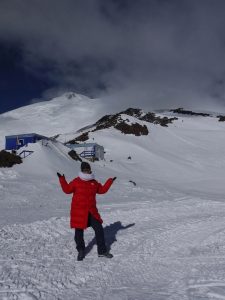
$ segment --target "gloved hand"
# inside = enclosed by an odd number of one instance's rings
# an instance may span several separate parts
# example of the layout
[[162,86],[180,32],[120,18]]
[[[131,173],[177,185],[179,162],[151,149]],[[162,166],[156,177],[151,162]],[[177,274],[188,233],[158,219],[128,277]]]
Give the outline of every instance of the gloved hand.
[[118,178],[116,177],[112,178],[113,180],[114,181]]
[[61,174],[57,172],[57,175],[60,179],[60,177],[64,177],[64,173],[62,176]]

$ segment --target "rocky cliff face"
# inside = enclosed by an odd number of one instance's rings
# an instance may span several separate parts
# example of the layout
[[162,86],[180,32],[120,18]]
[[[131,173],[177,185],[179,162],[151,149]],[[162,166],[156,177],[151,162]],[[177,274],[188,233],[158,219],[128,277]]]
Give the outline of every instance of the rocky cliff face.
[[114,128],[118,130],[124,134],[132,134],[136,136],[147,135],[150,133],[147,127],[144,123],[145,122],[156,124],[166,127],[178,118],[175,117],[171,118],[158,116],[154,113],[148,111],[147,113],[140,109],[134,108],[128,108],[128,109],[119,113],[114,114],[110,115],[106,115],[99,119],[93,126],[89,127],[89,130],[85,130],[85,128],[81,129],[82,134],[74,139],[67,143],[74,143],[81,142],[85,141],[89,139],[88,133],[109,128]]

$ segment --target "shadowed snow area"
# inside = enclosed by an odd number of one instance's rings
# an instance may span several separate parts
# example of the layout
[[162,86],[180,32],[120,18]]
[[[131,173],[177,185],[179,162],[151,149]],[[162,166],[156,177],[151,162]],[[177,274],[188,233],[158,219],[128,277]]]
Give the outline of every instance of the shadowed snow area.
[[[61,143],[80,135],[76,131],[81,128],[93,124],[103,115],[100,103],[78,95],[65,101],[65,96],[45,103],[38,103],[0,115],[1,148],[4,148],[4,135],[34,132],[48,136],[60,134],[58,140],[41,142],[28,145],[27,149],[34,151],[31,155],[23,159],[23,163],[9,168],[0,168],[0,300],[61,299],[72,300],[76,299],[135,300],[176,300],[225,299],[225,174],[225,123],[220,121],[215,117],[176,115],[170,112],[161,113],[160,116],[175,116],[179,118],[167,127],[138,120],[139,124],[147,126],[149,134],[145,136],[124,135],[113,127],[89,133],[89,142],[94,141],[105,147],[105,160],[92,163],[96,179],[103,183],[109,177],[118,177],[107,194],[97,196],[99,210],[103,219],[107,244],[114,256],[113,259],[98,258],[93,229],[89,228],[85,233],[87,255],[82,263],[76,261],[76,251],[73,237],[75,232],[69,228],[69,215],[71,195],[64,194],[59,186],[56,172],[64,173],[68,181],[77,176],[81,164],[68,156],[69,149]],[[132,117],[126,116],[131,122],[135,121]]]

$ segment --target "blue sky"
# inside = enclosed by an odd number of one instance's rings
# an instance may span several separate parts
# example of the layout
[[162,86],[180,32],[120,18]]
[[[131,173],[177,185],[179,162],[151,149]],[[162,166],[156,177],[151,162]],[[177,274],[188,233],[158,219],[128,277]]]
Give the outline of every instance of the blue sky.
[[5,44],[0,44],[0,100],[0,112],[4,112],[13,109],[30,103],[31,99],[41,96],[44,90],[48,89],[50,86],[50,82],[46,82],[42,78],[34,76],[25,70],[21,64],[21,56],[20,49],[15,45],[11,45],[7,43]]

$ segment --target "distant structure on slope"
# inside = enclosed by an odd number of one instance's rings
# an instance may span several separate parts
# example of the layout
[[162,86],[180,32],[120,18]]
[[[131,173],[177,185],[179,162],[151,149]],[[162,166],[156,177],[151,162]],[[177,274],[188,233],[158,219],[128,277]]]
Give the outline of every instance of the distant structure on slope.
[[35,143],[40,140],[46,139],[50,139],[46,137],[35,133],[28,133],[26,134],[22,134],[5,136],[5,150],[17,150],[24,146],[28,145],[30,143]]
[[78,155],[82,158],[88,159],[91,161],[99,160],[103,160],[104,158],[104,147],[96,143],[89,143],[75,144],[71,144],[67,143],[66,146],[76,151]]

